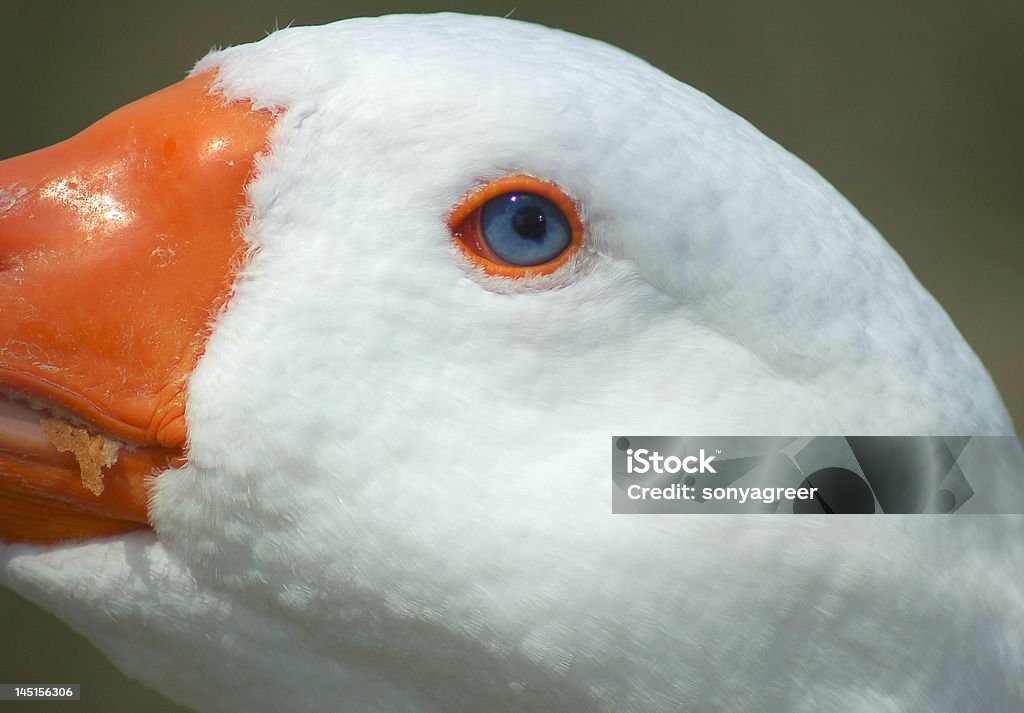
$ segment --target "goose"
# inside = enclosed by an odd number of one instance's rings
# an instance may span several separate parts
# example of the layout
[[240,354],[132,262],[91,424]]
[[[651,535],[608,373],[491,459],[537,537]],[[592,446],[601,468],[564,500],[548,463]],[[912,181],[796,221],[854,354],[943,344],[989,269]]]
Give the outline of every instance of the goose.
[[1019,516],[632,516],[611,514],[608,453],[614,434],[1013,435],[1012,423],[986,371],[947,316],[870,224],[818,174],[728,110],[627,53],[597,41],[512,20],[444,14],[363,19],[276,31],[259,42],[212,52],[182,82],[121,109],[65,143],[0,163],[0,234],[4,348],[0,352],[0,582],[53,612],[87,637],[125,673],[197,711],[852,711],[1016,711],[1024,702],[1024,549]]

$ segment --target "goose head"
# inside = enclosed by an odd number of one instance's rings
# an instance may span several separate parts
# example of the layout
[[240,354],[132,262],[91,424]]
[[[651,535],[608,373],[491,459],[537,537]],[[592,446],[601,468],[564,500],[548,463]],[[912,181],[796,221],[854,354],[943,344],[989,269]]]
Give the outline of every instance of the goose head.
[[[945,710],[981,675],[997,704],[1021,695],[1006,645],[1021,642],[1020,587],[985,573],[1022,560],[1019,545],[995,545],[1001,522],[967,526],[892,518],[872,527],[813,519],[633,518],[611,515],[607,455],[615,434],[1010,434],[1013,428],[990,379],[948,317],[866,220],[814,171],[712,100],[617,48],[565,33],[509,20],[443,15],[377,18],[282,30],[259,42],[210,53],[186,81],[223,112],[250,114],[237,155],[219,157],[242,187],[219,204],[220,243],[237,227],[240,249],[217,253],[212,293],[200,299],[201,342],[181,378],[181,416],[143,445],[168,449],[145,488],[147,530],[71,545],[3,545],[3,580],[63,616],[130,674],[202,710],[322,710],[474,710],[784,710],[799,688],[812,709],[842,699],[854,710]],[[933,650],[951,635],[971,642],[962,656],[909,670],[904,657]],[[950,577],[953,565],[992,585],[985,594]],[[102,433],[97,421],[66,407],[61,416]],[[775,650],[763,658],[741,648],[745,639]],[[4,195],[13,215],[20,194],[9,184]],[[146,278],[161,283],[160,260]],[[831,626],[835,640],[814,639]]]

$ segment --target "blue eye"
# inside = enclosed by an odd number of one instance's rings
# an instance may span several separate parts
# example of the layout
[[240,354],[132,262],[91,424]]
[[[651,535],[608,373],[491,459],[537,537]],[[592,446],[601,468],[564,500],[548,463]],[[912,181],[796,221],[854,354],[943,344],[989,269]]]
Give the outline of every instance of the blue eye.
[[535,193],[527,192],[510,192],[491,198],[480,209],[480,230],[488,248],[501,260],[513,266],[531,266],[549,262],[563,253],[572,244],[572,231],[566,216],[553,202]]
[[585,234],[577,203],[555,183],[529,175],[517,174],[502,177],[480,186],[466,195],[448,214],[448,224],[454,244],[471,263],[488,275],[512,279],[552,274],[568,263],[584,244]]

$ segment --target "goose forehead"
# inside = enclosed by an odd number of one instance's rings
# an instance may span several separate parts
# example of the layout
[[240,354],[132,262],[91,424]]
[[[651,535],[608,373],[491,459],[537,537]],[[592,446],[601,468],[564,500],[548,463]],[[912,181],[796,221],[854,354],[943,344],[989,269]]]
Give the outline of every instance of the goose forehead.
[[446,14],[429,16],[412,15],[354,19],[316,27],[287,28],[274,33],[260,41],[212,52],[197,65],[198,70],[220,65],[225,91],[287,105],[305,95],[331,91],[343,81],[372,81],[362,87],[372,92],[379,81],[449,84],[452,97],[464,91],[458,84],[460,78],[505,78],[519,76],[533,80],[536,87],[566,79],[592,78],[594,83],[611,82],[610,91],[620,93],[633,84],[673,86],[674,81],[635,56],[599,41],[533,24],[498,18]]
[[[301,152],[332,145],[366,170],[362,183],[371,182],[374,172],[423,178],[429,166],[429,179],[403,185],[404,190],[444,185],[446,176],[463,178],[487,168],[526,168],[555,180],[574,181],[580,191],[611,184],[630,193],[635,183],[609,176],[610,166],[644,165],[647,173],[669,165],[658,154],[697,155],[696,147],[673,146],[690,137],[694,141],[723,123],[740,127],[744,123],[700,94],[632,56],[597,41],[546,28],[501,19],[452,16],[452,27],[443,18],[407,16],[342,22],[323,27],[284,29],[259,42],[212,53],[197,65],[195,72],[217,69],[218,89],[228,97],[288,110],[277,139],[290,139]],[[633,157],[631,161],[607,160],[615,156]],[[691,133],[679,130],[680,125],[695,128]]]

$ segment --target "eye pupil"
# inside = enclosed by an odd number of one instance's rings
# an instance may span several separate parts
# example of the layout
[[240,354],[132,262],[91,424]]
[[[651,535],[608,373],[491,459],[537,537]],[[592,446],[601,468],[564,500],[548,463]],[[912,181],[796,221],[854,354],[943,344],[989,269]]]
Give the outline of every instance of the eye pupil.
[[536,208],[528,206],[523,206],[516,211],[513,217],[513,226],[516,232],[521,236],[528,239],[538,240],[541,239],[546,231],[545,218],[543,213]]

